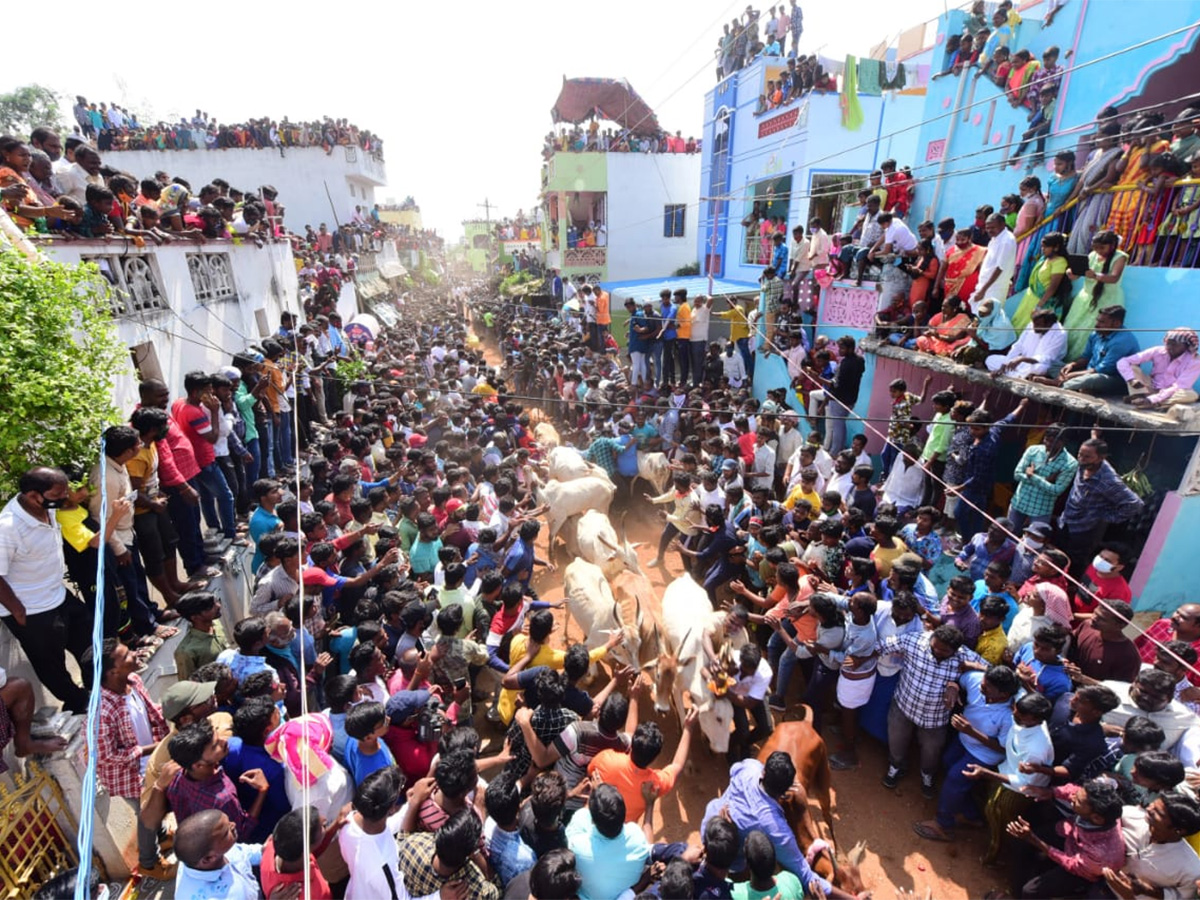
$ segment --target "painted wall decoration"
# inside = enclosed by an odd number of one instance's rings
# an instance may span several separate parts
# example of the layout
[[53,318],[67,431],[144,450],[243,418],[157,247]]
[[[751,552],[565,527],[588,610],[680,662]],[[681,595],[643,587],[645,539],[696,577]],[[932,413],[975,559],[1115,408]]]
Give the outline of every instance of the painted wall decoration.
[[759,123],[758,130],[758,138],[762,138],[785,130],[795,125],[799,119],[800,109],[797,107],[777,116]]
[[939,139],[928,142],[925,158],[925,162],[929,163],[940,161],[945,156],[946,143],[946,139]]
[[819,307],[819,325],[847,327],[866,331],[874,328],[874,320],[878,299],[878,294],[875,284],[868,287],[859,287],[847,282],[837,282],[822,291]]

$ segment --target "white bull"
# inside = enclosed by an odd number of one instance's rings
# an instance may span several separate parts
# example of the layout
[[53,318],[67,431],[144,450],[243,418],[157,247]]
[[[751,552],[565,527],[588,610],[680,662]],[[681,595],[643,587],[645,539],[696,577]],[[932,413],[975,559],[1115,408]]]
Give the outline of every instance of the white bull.
[[539,504],[547,506],[548,536],[548,550],[552,555],[556,537],[569,520],[592,509],[607,514],[616,490],[611,481],[592,476],[566,482],[552,480],[540,488]]
[[561,440],[558,432],[554,425],[549,422],[544,421],[539,423],[534,427],[533,432],[534,439],[540,447],[547,451],[560,446]]
[[571,447],[557,446],[551,449],[547,455],[547,470],[549,478],[562,482],[567,482],[581,479],[589,476],[611,481],[606,471],[601,467],[587,461],[579,450]]
[[634,623],[630,625],[622,613],[622,605],[614,596],[612,589],[600,568],[582,559],[576,559],[564,570],[564,594],[568,624],[572,616],[578,622],[588,650],[604,645],[610,634],[619,629],[624,633],[625,641],[609,653],[618,664],[649,673],[655,682],[655,707],[661,713],[670,709],[669,686],[660,683],[667,668],[660,665],[661,637],[657,621],[651,613],[644,609],[635,590],[633,599]]
[[[671,469],[666,454],[659,452],[639,452],[637,454],[638,473],[634,481],[641,478],[651,484],[656,495],[664,493],[671,481]],[[631,497],[634,484],[631,482]]]
[[622,533],[620,538],[607,515],[595,510],[589,510],[580,517],[576,527],[576,541],[579,557],[600,567],[605,577],[612,580],[626,570],[641,575],[636,550],[637,544],[632,544],[624,537],[624,517],[622,517]]
[[681,726],[686,715],[685,692],[690,696],[692,706],[697,710],[699,726],[714,753],[728,752],[733,707],[728,699],[715,696],[708,686],[701,671],[705,664],[703,645],[704,630],[712,623],[714,614],[706,591],[688,575],[683,575],[669,584],[662,598],[662,624],[665,655],[660,667],[667,668],[661,681],[668,686]]

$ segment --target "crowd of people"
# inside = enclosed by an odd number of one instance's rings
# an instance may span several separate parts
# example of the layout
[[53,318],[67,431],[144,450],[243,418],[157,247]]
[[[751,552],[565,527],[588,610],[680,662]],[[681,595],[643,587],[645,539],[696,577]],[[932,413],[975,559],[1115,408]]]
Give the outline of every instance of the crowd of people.
[[652,135],[636,134],[630,129],[620,129],[606,128],[601,132],[598,119],[591,118],[586,129],[576,126],[563,128],[557,133],[552,131],[545,136],[542,154],[547,161],[557,152],[601,152],[662,153],[699,153],[702,149],[701,141],[689,136],[686,140],[678,130],[674,135],[664,131]]
[[[766,19],[762,20],[760,11],[748,5],[741,15],[725,25],[715,51],[718,81],[741,69],[757,58],[786,56],[793,60],[797,59],[798,44],[803,31],[803,12],[796,0],[792,0],[790,7],[784,5],[772,6]],[[792,48],[787,50],[789,34]],[[807,89],[812,90],[814,85],[810,84]],[[808,61],[803,57],[798,58],[803,61]]]
[[329,154],[337,146],[355,147],[382,159],[382,140],[378,136],[343,119],[325,117],[322,121],[291,122],[286,116],[279,120],[268,117],[250,119],[243,123],[222,124],[199,108],[190,119],[183,116],[176,122],[159,121],[154,123],[140,121],[136,113],[117,103],[89,102],[84,96],[77,96],[72,111],[75,122],[74,135],[82,139],[93,141],[100,152],[130,150],[263,149],[320,146]]
[[[1125,329],[1126,305],[1123,277],[1128,265],[1194,265],[1194,239],[1190,232],[1196,188],[1188,183],[1172,192],[1169,171],[1180,171],[1185,158],[1200,174],[1200,111],[1188,111],[1174,121],[1168,143],[1158,114],[1139,115],[1123,125],[1106,115],[1089,142],[1093,148],[1083,171],[1076,171],[1076,154],[1068,149],[1054,154],[1054,171],[1045,184],[1035,174],[1021,178],[1018,192],[977,208],[972,224],[960,227],[952,217],[910,225],[908,215],[916,185],[910,171],[887,159],[858,193],[859,211],[848,232],[827,235],[819,220],[794,228],[788,241],[786,218],[757,203],[744,223],[747,262],[763,265],[762,283],[770,314],[780,305],[813,318],[820,287],[836,278],[877,282],[876,336],[903,348],[945,357],[992,373],[1100,396],[1121,398],[1137,407],[1160,410],[1195,402],[1200,363],[1195,332],[1187,328],[1172,329],[1160,345],[1142,349],[1135,334]],[[1120,176],[1142,189],[1124,193],[1096,193]],[[1148,160],[1144,151],[1155,140],[1162,155]],[[1131,228],[1137,233],[1132,245],[1126,236]],[[1123,151],[1117,135],[1129,142]]]

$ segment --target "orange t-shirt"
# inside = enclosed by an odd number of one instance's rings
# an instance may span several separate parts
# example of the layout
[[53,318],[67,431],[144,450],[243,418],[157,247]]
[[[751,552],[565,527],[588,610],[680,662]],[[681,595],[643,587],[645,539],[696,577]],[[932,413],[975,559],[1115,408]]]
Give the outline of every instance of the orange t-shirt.
[[624,800],[626,807],[626,822],[638,822],[645,815],[645,802],[641,792],[642,785],[648,782],[653,783],[659,798],[674,788],[675,776],[671,772],[661,769],[639,768],[633,764],[630,754],[610,749],[603,751],[592,760],[588,767],[588,775],[599,772],[603,781],[617,789]]

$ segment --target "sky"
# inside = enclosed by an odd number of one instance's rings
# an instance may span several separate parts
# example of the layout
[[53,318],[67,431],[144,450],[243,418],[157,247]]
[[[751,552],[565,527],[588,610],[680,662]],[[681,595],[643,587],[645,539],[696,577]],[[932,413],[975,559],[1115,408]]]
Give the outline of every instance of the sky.
[[[492,218],[530,210],[537,204],[543,139],[552,126],[550,113],[564,76],[625,78],[651,107],[666,130],[700,135],[705,94],[715,83],[713,52],[723,25],[745,8],[745,0],[696,0],[684,5],[652,0],[608,0],[592,4],[530,0],[509,4],[471,0],[456,5],[368,2],[326,8],[304,0],[287,6],[217,0],[192,8],[196,14],[180,19],[181,5],[124,0],[118,16],[130,28],[124,50],[108,37],[90,52],[49,52],[50,45],[26,41],[8,47],[0,93],[34,80],[62,94],[66,119],[75,95],[119,104],[153,120],[193,114],[197,106],[224,123],[266,116],[296,120],[342,116],[383,136],[389,186],[376,191],[377,200],[416,198],[425,222],[451,241],[460,239],[462,219],[484,216],[483,201],[493,203]],[[800,0],[806,22],[799,52],[839,56],[867,53],[872,46],[944,11],[944,0],[845,0],[835,3]],[[93,19],[97,9],[78,0],[60,0],[55,20],[82,23]],[[137,37],[146,22],[155,26],[147,43]],[[755,4],[767,17],[770,1]],[[174,53],[167,36],[178,31]]]

